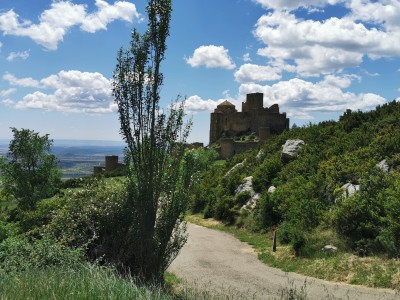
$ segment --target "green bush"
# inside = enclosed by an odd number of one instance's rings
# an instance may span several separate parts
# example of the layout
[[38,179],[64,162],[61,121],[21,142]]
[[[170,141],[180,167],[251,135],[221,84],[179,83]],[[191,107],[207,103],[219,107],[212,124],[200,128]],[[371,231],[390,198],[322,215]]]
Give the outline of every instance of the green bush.
[[79,249],[75,249],[73,250],[56,242],[48,237],[44,237],[41,239],[29,239],[26,237],[21,235],[19,236],[11,237],[4,240],[0,245],[0,269],[4,272],[18,272],[28,270],[34,268],[42,268],[50,266],[67,266],[73,268],[83,262],[83,251]]
[[265,159],[263,163],[254,171],[253,176],[253,187],[255,191],[260,192],[267,189],[271,184],[275,178],[282,167],[282,163],[279,157],[275,156],[268,159]]
[[97,180],[92,182],[84,188],[75,190],[68,190],[63,197],[64,204],[60,209],[56,211],[50,223],[44,228],[45,232],[53,236],[55,240],[71,247],[85,247],[87,250],[87,255],[92,259],[96,259],[102,256],[108,261],[112,262],[117,261],[122,254],[120,248],[122,243],[128,243],[130,236],[128,232],[129,212],[125,206],[126,192],[122,180],[116,179],[110,179],[106,180]]
[[251,197],[251,193],[248,191],[243,191],[235,196],[235,201],[237,206],[241,207],[249,201]]

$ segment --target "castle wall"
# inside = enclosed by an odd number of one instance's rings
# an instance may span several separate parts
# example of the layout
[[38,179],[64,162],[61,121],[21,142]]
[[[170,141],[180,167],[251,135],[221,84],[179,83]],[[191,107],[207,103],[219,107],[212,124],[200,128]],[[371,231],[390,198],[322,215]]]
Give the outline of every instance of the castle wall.
[[230,138],[224,138],[220,140],[220,146],[219,150],[220,158],[225,159],[226,159],[233,156],[233,155],[241,153],[254,148],[258,146],[259,142],[252,141],[244,142],[237,142]]

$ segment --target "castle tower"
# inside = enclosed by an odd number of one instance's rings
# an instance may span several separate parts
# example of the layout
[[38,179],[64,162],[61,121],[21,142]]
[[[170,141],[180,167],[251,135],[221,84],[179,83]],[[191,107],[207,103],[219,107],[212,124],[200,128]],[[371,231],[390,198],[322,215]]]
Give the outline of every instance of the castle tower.
[[221,134],[223,131],[223,117],[234,113],[238,113],[234,105],[230,102],[226,100],[224,102],[220,103],[211,115],[210,126],[210,139],[209,144],[211,144],[215,142],[219,139]]
[[118,168],[118,156],[113,155],[111,156],[106,156],[105,159],[105,170],[108,171],[112,171]]
[[242,102],[242,112],[248,112],[251,110],[255,110],[262,109],[263,107],[263,93],[250,93],[252,94],[247,94],[245,103]]

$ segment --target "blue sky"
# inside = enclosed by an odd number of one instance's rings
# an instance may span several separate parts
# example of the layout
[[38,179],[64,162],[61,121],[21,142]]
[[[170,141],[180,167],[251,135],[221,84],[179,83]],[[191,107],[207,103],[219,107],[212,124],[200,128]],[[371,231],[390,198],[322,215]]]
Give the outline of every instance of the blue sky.
[[[220,102],[227,99],[236,105],[239,111],[247,93],[264,92],[264,106],[279,104],[282,112],[286,112],[292,123],[299,125],[338,118],[346,109],[369,110],[378,105],[400,98],[400,0],[382,0],[378,1],[356,0],[175,0],[166,60],[163,65],[165,84],[162,91],[162,106],[167,107],[179,94],[186,98],[186,112],[193,117],[193,128],[189,140],[208,143],[210,114]],[[118,48],[129,45],[131,29],[135,27],[142,31],[146,28],[145,0],[82,0],[60,1],[2,0],[0,4],[0,139],[12,137],[9,127],[28,128],[48,134],[54,139],[84,139],[119,140],[119,123],[110,88]]]

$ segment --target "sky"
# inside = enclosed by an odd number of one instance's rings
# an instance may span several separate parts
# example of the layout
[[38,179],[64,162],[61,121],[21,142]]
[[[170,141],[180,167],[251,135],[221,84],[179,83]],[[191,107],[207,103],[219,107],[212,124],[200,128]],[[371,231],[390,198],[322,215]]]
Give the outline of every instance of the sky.
[[[194,123],[188,141],[208,144],[210,113],[224,100],[231,101],[239,111],[248,93],[264,92],[264,107],[279,104],[281,112],[286,112],[291,124],[302,125],[328,120],[337,120],[347,109],[367,111],[387,102],[400,99],[400,0],[184,0],[174,0],[168,48],[162,67],[165,79],[161,97],[161,106],[166,108],[178,97],[185,100],[185,110]],[[134,27],[143,32],[147,27],[145,0],[40,0],[0,0],[0,139],[12,138],[10,127],[28,128],[57,139],[120,140],[118,116],[111,89],[111,82],[118,50],[129,46],[131,32]]]

